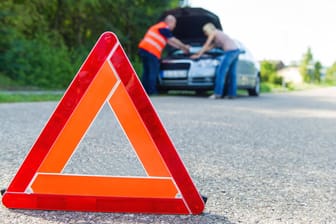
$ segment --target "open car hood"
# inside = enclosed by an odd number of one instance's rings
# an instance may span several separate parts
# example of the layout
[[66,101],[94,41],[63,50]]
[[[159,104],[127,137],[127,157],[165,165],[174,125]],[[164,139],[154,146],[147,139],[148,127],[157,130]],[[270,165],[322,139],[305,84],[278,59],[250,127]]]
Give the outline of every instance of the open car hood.
[[215,14],[209,11],[202,8],[185,7],[183,8],[177,8],[169,10],[163,12],[159,19],[159,20],[163,20],[167,14],[171,14],[175,16],[177,20],[177,23],[175,28],[173,31],[174,36],[179,39],[183,42],[192,45],[201,45],[205,42],[206,38],[203,32],[202,28],[206,23],[210,22],[214,24],[218,29],[222,30],[222,26],[221,26],[219,17]]

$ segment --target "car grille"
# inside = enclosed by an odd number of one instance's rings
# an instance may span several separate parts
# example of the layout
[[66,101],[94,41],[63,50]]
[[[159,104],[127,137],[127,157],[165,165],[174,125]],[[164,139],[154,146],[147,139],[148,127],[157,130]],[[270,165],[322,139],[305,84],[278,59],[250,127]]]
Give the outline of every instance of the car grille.
[[161,63],[161,68],[159,69],[164,70],[189,70],[190,66],[190,63]]

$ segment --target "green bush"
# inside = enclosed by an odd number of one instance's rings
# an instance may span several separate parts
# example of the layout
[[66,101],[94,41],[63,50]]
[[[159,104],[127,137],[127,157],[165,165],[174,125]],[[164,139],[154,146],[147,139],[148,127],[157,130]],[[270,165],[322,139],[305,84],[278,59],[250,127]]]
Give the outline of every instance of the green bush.
[[0,73],[0,89],[15,89],[19,87],[18,84],[7,76],[3,75],[5,74]]
[[295,84],[291,82],[287,82],[289,83],[286,83],[286,88],[291,91],[295,90]]
[[283,81],[283,78],[276,73],[271,73],[268,78],[268,82],[269,82],[276,85],[282,85]]
[[273,91],[272,90],[272,86],[270,84],[266,83],[261,83],[260,89],[262,93],[265,93]]
[[275,74],[277,70],[276,65],[274,62],[266,60],[262,61],[261,62],[261,69],[260,67],[261,78],[262,82],[270,82],[270,77],[274,75]]
[[134,57],[136,58],[131,61],[132,65],[134,68],[139,78],[141,78],[142,74],[143,68],[142,62],[140,57]]
[[70,54],[67,48],[58,36],[54,34],[37,34],[35,39],[26,39],[21,36],[12,39],[9,45],[9,47],[2,56],[3,65],[1,66],[1,70],[5,71],[7,76],[21,84],[26,85],[49,89],[60,89],[66,87],[71,80],[76,68],[72,64]]
[[334,62],[332,66],[331,66],[327,69],[325,78],[324,82],[329,85],[336,85],[336,62]]
[[261,68],[260,73],[261,71],[261,78],[262,82],[277,85],[282,85],[283,83],[283,79],[282,77],[278,75],[277,70],[278,72],[279,62],[275,61],[263,60],[265,61],[261,61]]
[[332,86],[336,85],[336,77],[327,77],[324,82],[325,82],[325,84]]

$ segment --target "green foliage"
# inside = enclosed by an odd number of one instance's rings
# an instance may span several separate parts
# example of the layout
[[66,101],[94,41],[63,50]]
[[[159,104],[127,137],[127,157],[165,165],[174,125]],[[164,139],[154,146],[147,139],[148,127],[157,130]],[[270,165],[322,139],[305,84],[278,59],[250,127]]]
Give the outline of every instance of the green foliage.
[[273,75],[272,74],[276,73],[276,65],[270,61],[264,60],[265,61],[261,61],[260,65],[261,65],[260,67],[261,79],[263,82],[267,82],[269,81],[269,77]]
[[283,81],[283,78],[276,73],[274,73],[270,76],[269,81],[271,83],[277,85],[282,85]]
[[271,88],[270,84],[266,83],[261,83],[260,89],[262,93],[267,93],[272,91],[272,86]]
[[134,69],[136,72],[138,76],[142,75],[143,67],[142,61],[141,61],[140,57],[136,57],[133,61],[132,64],[134,68]]
[[330,85],[336,85],[336,62],[334,62],[332,66],[327,69],[326,73],[325,82]]
[[295,84],[291,82],[287,82],[289,83],[286,83],[286,88],[291,91],[294,90],[295,90]]
[[310,82],[312,80],[311,75],[311,71],[309,70],[309,66],[312,62],[313,61],[313,57],[312,53],[311,48],[308,48],[306,53],[303,56],[299,67],[300,73],[301,74],[304,81],[306,82]]
[[321,77],[322,65],[319,61],[314,61],[313,54],[311,48],[308,48],[306,53],[304,54],[300,63],[299,69],[304,81],[308,83],[318,83],[321,81]]
[[23,38],[13,39],[10,43],[10,51],[6,51],[3,55],[2,60],[4,62],[1,67],[11,79],[16,80],[21,84],[46,88],[52,88],[54,89],[63,88],[68,85],[71,80],[71,77],[75,71],[71,63],[68,51],[63,43],[57,43],[50,41],[57,38],[51,37],[45,34],[41,34],[37,35],[35,39],[29,40]]
[[13,80],[1,73],[0,74],[0,89],[6,89],[8,90],[13,89],[17,89],[21,87],[21,86],[17,85],[19,84],[17,83]]
[[277,72],[277,62],[266,60],[262,61],[261,60],[260,66],[261,64],[260,70],[262,83],[263,82],[279,85],[282,85],[283,80],[282,77],[279,76]]
[[314,81],[320,83],[321,79],[321,76],[322,64],[318,61],[314,63],[313,78]]
[[26,93],[13,93],[15,94],[7,93],[0,93],[0,103],[17,102],[27,102],[46,101],[58,101],[61,99],[62,95],[63,94],[36,94],[30,93],[32,94]]
[[52,0],[48,1],[42,0],[1,0],[0,5],[0,73],[23,85],[31,85],[43,88],[66,88],[81,64],[100,35],[107,30],[116,33],[129,58],[135,62],[134,67],[139,72],[141,68],[137,51],[137,45],[149,26],[156,22],[158,17],[163,11],[178,6],[178,0],[164,0],[160,1],[146,0]]

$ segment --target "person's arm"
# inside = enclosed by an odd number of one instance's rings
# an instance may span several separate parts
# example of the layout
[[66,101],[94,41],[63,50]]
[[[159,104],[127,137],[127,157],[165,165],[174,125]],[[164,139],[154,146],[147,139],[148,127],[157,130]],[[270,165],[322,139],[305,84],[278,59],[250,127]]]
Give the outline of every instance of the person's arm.
[[168,44],[174,47],[182,50],[186,53],[190,52],[189,51],[189,46],[183,43],[178,39],[174,37],[170,37],[172,38],[169,38],[167,42],[168,42]]
[[171,31],[172,30],[170,30],[166,28],[163,28],[159,29],[159,31],[161,34],[167,38],[167,43],[172,46],[178,49],[180,49],[184,51],[184,53],[189,53],[189,46],[181,42],[181,41],[174,37]]
[[209,35],[206,41],[200,51],[192,55],[191,58],[195,59],[200,57],[202,55],[207,51],[211,50],[214,46],[213,41],[215,37],[215,33],[213,33]]

